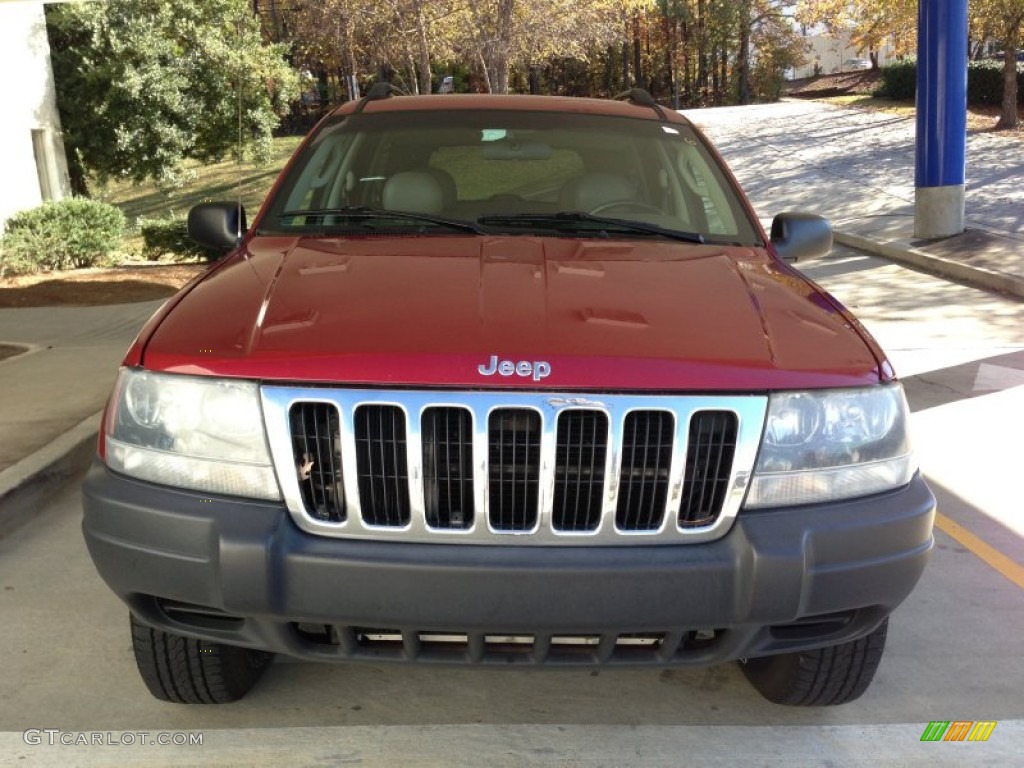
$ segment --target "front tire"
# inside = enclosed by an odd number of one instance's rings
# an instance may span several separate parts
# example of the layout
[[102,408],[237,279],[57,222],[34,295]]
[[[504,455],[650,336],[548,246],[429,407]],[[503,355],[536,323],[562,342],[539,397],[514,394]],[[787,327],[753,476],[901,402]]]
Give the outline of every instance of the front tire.
[[158,699],[174,703],[211,704],[229,703],[242,698],[258,680],[274,657],[271,653],[185,637],[149,627],[130,614],[130,621],[134,654],[140,674],[151,694]]
[[888,617],[879,627],[863,638],[838,645],[812,650],[751,659],[740,664],[748,680],[767,699],[775,703],[793,706],[825,706],[843,704],[859,698],[868,688],[880,663],[886,641]]

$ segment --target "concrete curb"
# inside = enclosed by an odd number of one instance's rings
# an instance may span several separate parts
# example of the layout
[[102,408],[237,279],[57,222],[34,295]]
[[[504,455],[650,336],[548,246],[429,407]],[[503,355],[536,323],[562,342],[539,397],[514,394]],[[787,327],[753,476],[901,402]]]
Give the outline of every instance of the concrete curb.
[[901,263],[944,278],[1011,295],[1024,300],[1024,278],[978,266],[971,266],[939,256],[933,255],[899,242],[880,241],[854,233],[834,230],[834,238],[837,243]]
[[48,444],[0,473],[0,537],[6,536],[38,513],[50,496],[60,491],[70,479],[81,473],[90,463],[95,453],[95,444],[102,415],[102,410],[87,418]]

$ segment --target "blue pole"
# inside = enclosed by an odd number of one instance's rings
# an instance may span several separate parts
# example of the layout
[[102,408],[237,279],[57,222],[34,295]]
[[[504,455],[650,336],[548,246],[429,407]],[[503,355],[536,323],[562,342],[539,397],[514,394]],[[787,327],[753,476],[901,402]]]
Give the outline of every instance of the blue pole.
[[964,230],[968,32],[967,0],[919,0],[918,54],[917,67],[915,235],[920,238],[935,238],[958,234]]

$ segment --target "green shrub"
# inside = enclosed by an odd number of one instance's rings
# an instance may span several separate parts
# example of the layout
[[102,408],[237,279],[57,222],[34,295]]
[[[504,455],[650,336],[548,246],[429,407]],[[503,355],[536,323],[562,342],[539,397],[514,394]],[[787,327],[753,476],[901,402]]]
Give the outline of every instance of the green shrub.
[[[968,66],[968,103],[980,105],[998,105],[1002,103],[1003,89],[1003,65],[1001,61],[986,60],[982,61],[971,61]],[[1018,85],[1020,82],[1020,76],[1018,76]]]
[[193,258],[202,258],[212,261],[224,254],[222,252],[208,249],[194,242],[187,235],[187,220],[171,215],[160,219],[139,219],[139,229],[143,239],[143,254],[146,259],[153,261],[168,253]]
[[121,245],[125,227],[124,214],[115,206],[88,199],[68,199],[44,204],[16,214],[6,221],[2,244],[3,252],[0,270],[7,272],[27,272],[87,267],[95,264]]
[[[1003,62],[995,60],[969,61],[967,72],[967,102],[972,105],[998,105],[1002,104],[1003,88]],[[916,63],[912,58],[890,64],[882,68],[882,85],[873,95],[898,100],[914,100],[916,93]],[[1024,70],[1018,67],[1018,95],[1024,104]]]
[[903,59],[884,66],[881,68],[882,86],[873,95],[896,100],[914,100],[916,91],[916,61],[912,59]]

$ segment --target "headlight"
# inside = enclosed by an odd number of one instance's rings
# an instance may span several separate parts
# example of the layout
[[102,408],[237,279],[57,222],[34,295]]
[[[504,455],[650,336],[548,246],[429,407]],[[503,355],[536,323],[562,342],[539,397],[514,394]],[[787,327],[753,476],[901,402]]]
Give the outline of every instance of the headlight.
[[908,412],[901,385],[893,384],[879,387],[816,392],[780,393],[771,395],[761,448],[745,507],[758,508],[832,501],[866,495],[896,488],[909,482],[914,470],[907,432]]
[[160,374],[122,368],[116,391],[116,399],[106,438],[106,460],[111,469],[129,476],[157,483],[207,492],[265,499],[280,499],[280,493],[269,455],[264,428],[258,387],[254,382]]

